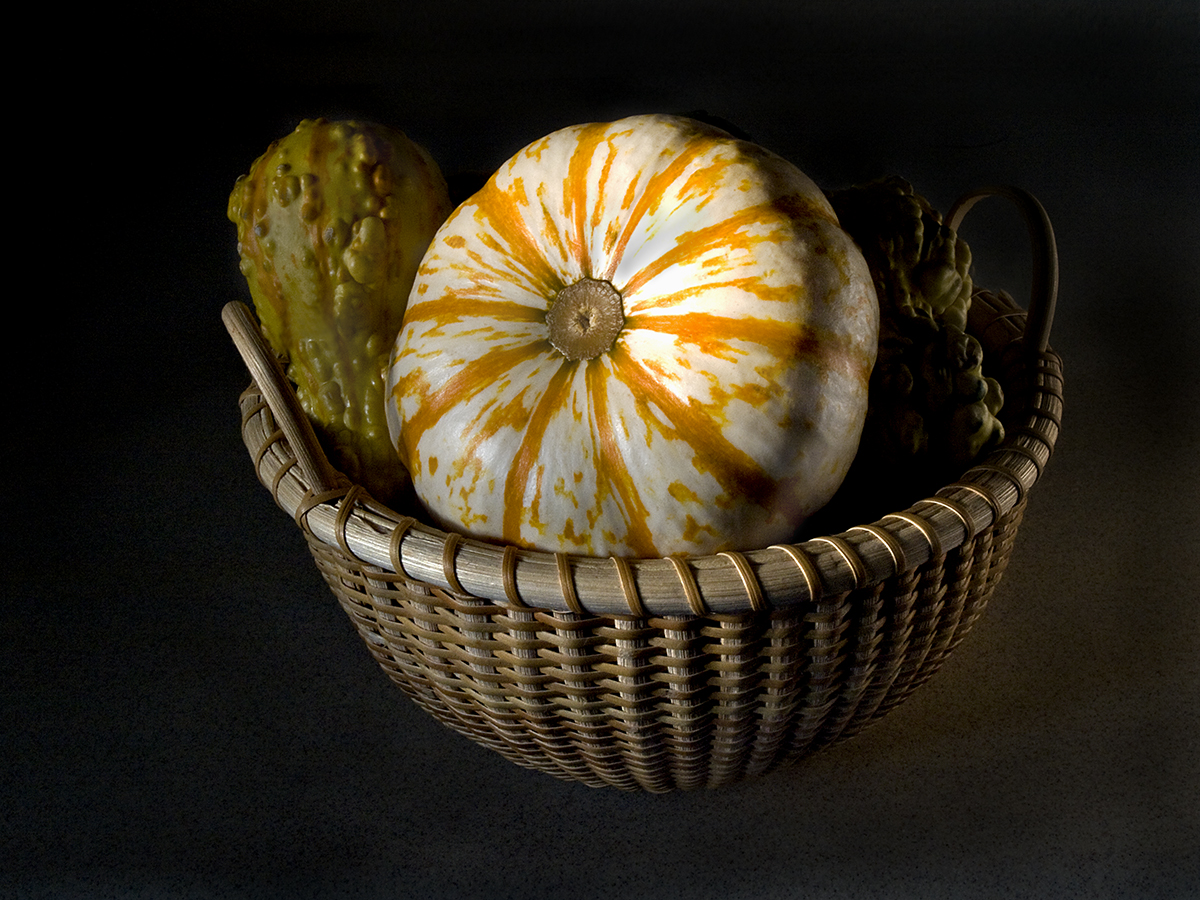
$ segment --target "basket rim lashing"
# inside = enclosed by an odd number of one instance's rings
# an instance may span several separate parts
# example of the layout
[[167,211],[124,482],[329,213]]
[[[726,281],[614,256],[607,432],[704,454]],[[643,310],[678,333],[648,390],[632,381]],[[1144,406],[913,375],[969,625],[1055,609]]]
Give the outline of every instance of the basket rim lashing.
[[[967,329],[984,345],[985,361],[1005,389],[1005,440],[955,480],[909,506],[874,521],[790,544],[702,557],[642,559],[586,557],[496,545],[443,530],[383,505],[331,467],[249,308],[238,302],[227,303],[222,316],[253,378],[241,399],[243,437],[259,479],[302,530],[324,575],[387,673],[440,720],[517,762],[590,784],[657,790],[727,783],[749,772],[715,772],[695,757],[701,728],[708,734],[725,720],[708,710],[704,725],[681,723],[672,711],[671,738],[696,772],[675,778],[653,770],[667,764],[637,756],[628,733],[644,726],[618,723],[624,761],[613,763],[611,748],[573,734],[585,761],[545,749],[553,739],[529,740],[502,710],[525,708],[504,698],[502,685],[474,687],[469,700],[434,697],[464,670],[469,681],[486,668],[447,658],[445,649],[414,662],[396,642],[419,648],[453,640],[461,622],[471,654],[496,636],[496,628],[515,628],[507,643],[526,655],[554,627],[572,630],[563,640],[575,647],[584,628],[609,644],[622,645],[617,629],[632,629],[695,666],[723,667],[696,635],[714,623],[779,622],[863,597],[883,610],[900,583],[907,592],[953,557],[970,585],[961,621],[947,621],[936,641],[941,651],[902,663],[916,684],[952,649],[995,589],[1029,494],[1048,462],[1062,425],[1062,363],[1048,343],[1057,293],[1057,253],[1048,215],[1031,193],[1001,185],[969,193],[954,205],[946,220],[957,232],[968,210],[983,197],[1000,195],[1015,203],[1029,227],[1033,251],[1033,287],[1027,314],[1006,294],[979,290],[972,299]],[[416,604],[420,634],[381,634],[376,618],[398,620],[406,613],[357,612],[365,595],[371,602]],[[809,750],[794,733],[763,769]],[[732,703],[727,684],[714,693],[722,710]],[[968,555],[980,546],[979,571],[970,574]],[[550,675],[529,676],[530,685],[570,667],[552,666]],[[600,708],[587,706],[588,735]],[[480,713],[464,707],[483,691]],[[775,665],[768,680],[794,676]],[[903,696],[879,702],[879,716]],[[627,652],[611,672],[626,673]],[[690,628],[700,629],[691,639],[679,638]]]

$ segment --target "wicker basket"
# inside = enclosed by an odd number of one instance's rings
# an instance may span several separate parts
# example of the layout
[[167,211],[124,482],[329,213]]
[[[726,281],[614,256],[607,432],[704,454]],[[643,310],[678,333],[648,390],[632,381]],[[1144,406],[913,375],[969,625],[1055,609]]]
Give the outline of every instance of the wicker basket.
[[1037,199],[1017,188],[987,188],[964,197],[946,219],[956,229],[973,202],[992,193],[1012,199],[1027,219],[1034,248],[1034,287],[1028,316],[1005,294],[977,292],[968,323],[1006,392],[1005,442],[951,485],[875,522],[795,544],[693,559],[589,559],[487,544],[438,530],[382,505],[331,468],[246,305],[230,302],[223,317],[254,379],[241,398],[243,436],[260,480],[305,536],[319,570],[379,664],[412,700],[446,725],[519,764],[590,785],[656,791],[720,786],[765,772],[854,734],[893,708],[935,672],[971,627],[1003,575],[1030,490],[1048,461],[1061,425],[1062,361],[1047,345],[1057,287],[1057,259],[1051,225]]

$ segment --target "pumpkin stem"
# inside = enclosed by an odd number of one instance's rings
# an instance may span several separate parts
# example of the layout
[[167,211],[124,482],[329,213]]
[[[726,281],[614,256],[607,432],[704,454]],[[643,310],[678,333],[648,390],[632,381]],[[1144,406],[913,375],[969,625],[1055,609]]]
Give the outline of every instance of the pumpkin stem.
[[584,360],[596,357],[610,349],[625,323],[623,300],[620,293],[609,282],[585,277],[561,290],[555,297],[546,314],[550,343],[570,360]]

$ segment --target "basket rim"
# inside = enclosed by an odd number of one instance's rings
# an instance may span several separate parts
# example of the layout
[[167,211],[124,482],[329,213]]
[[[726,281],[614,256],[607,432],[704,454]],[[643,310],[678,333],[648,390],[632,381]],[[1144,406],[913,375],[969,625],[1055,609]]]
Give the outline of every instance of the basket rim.
[[[366,578],[399,578],[451,593],[457,599],[493,603],[509,609],[616,618],[682,618],[705,615],[740,615],[790,607],[874,585],[946,555],[998,525],[1023,504],[1048,463],[1061,427],[1062,359],[1047,343],[1057,289],[1057,257],[1047,215],[1035,198],[1020,189],[1003,187],[978,190],[960,200],[950,215],[956,226],[977,199],[996,193],[1015,201],[1027,218],[1035,248],[1034,287],[1028,314],[1009,295],[980,289],[973,296],[967,330],[1008,357],[1010,381],[1027,385],[1019,411],[1003,442],[953,481],[902,510],[837,533],[743,552],[728,551],[709,556],[646,559],[585,557],[489,543],[438,528],[385,506],[328,464],[275,357],[252,364],[248,353],[264,351],[261,333],[238,334],[255,322],[246,306],[236,302],[226,305],[225,320],[251,370],[252,381],[241,397],[243,439],[253,458],[259,479],[308,536],[362,566]],[[257,346],[252,352],[241,342],[253,339]]]

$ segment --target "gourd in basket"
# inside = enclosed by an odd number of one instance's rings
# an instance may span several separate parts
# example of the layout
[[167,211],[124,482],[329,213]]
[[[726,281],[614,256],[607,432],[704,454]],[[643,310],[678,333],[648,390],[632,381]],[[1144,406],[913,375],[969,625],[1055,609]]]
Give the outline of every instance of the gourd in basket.
[[286,360],[288,376],[310,421],[341,470],[388,501],[401,496],[409,478],[398,464],[385,421],[383,384],[386,366],[418,265],[432,237],[451,210],[447,185],[435,161],[424,148],[393,129],[368,123],[303,120],[292,133],[273,143],[237,182],[228,202],[228,217],[236,224],[240,259],[264,331],[276,353]]
[[437,525],[520,546],[598,556],[701,555],[783,541],[833,496],[854,458],[867,409],[868,382],[878,347],[878,306],[867,261],[841,227],[825,195],[790,162],[691,118],[640,116],[559,130],[520,151],[440,228],[418,272],[389,376],[389,425],[422,502]]
[[[720,786],[770,770],[853,734],[898,704],[938,668],[979,615],[1004,570],[1029,492],[1049,458],[1061,422],[1061,362],[1047,344],[1057,281],[1053,234],[1041,205],[1023,190],[997,187],[966,196],[946,219],[954,232],[975,200],[997,192],[1013,200],[1029,221],[1035,252],[1035,287],[1028,317],[1004,294],[976,290],[964,323],[1005,391],[1003,441],[921,497],[867,519],[826,519],[830,532],[795,532],[817,501],[796,501],[777,531],[750,538],[750,524],[775,516],[725,512],[738,499],[731,476],[703,508],[721,510],[707,525],[735,534],[706,551],[666,555],[655,528],[642,545],[633,494],[682,480],[687,467],[678,460],[648,474],[636,470],[622,487],[615,471],[595,476],[587,489],[620,510],[599,540],[581,539],[587,518],[554,520],[545,499],[556,486],[539,454],[557,447],[568,460],[567,484],[580,472],[579,446],[551,427],[551,412],[583,404],[587,389],[645,386],[622,411],[591,415],[653,444],[684,436],[688,403],[620,371],[638,349],[633,327],[641,315],[659,355],[690,375],[702,371],[700,346],[731,357],[753,358],[774,375],[788,367],[747,350],[762,333],[728,322],[715,331],[669,328],[669,302],[634,307],[641,291],[667,273],[662,247],[687,247],[697,223],[660,224],[651,214],[622,241],[621,218],[577,201],[613,175],[614,130],[577,128],[569,150],[539,141],[443,227],[418,277],[392,372],[398,437],[419,481],[488,470],[521,513],[471,500],[467,520],[485,511],[500,527],[482,538],[412,503],[386,505],[332,467],[274,353],[244,304],[229,303],[224,318],[254,378],[241,400],[244,438],[260,479],[300,527],[321,573],[382,668],[411,699],[448,726],[519,764],[591,785],[657,791]],[[540,367],[550,386],[544,407],[517,391],[492,402],[493,419],[479,405],[456,424],[465,440],[432,454],[420,442],[430,432],[420,411],[441,398],[482,398],[488,387],[480,375],[438,374],[404,358],[404,348],[436,343],[469,319],[438,301],[466,284],[473,316],[516,279],[524,293],[507,318],[493,314],[495,347],[510,347],[509,366],[534,343],[541,356],[522,377]],[[754,264],[737,278],[756,302],[771,291],[767,272],[828,298],[859,320],[831,341],[834,370],[865,390],[870,325],[856,300],[871,281],[819,191],[763,152],[755,161],[806,204],[789,203],[767,232],[814,228],[832,234],[830,258],[807,268]],[[597,296],[573,298],[568,289],[586,280],[605,283],[623,300],[621,329],[573,361],[548,312],[560,297],[588,312]],[[661,214],[664,198],[697,212],[703,195],[641,162],[619,179],[649,193],[610,191],[614,208]],[[732,272],[749,253],[732,230],[706,251],[665,256],[708,273]],[[825,465],[844,476],[866,411],[858,394],[841,420],[850,440]],[[517,421],[534,424],[537,441],[508,440],[508,462],[483,446]],[[742,437],[738,417],[724,414],[721,443],[691,441],[692,460]],[[667,277],[650,298],[687,295],[687,285]],[[532,538],[569,533],[576,539],[542,550]],[[743,394],[763,400],[770,392],[748,383]],[[559,237],[529,251],[533,234]],[[695,376],[710,393],[722,378]],[[686,307],[700,321],[712,313],[701,305]],[[618,458],[593,456],[595,470]],[[665,362],[643,368],[669,376]],[[718,469],[712,459],[692,469]]]

